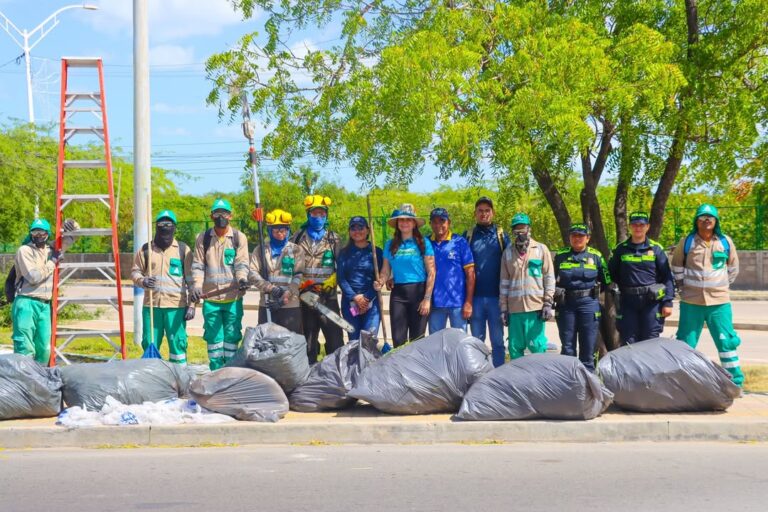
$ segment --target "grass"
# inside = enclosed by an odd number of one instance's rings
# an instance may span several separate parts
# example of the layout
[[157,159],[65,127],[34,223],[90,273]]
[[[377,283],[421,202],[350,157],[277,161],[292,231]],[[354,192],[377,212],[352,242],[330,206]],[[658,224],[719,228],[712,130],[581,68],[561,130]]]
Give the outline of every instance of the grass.
[[761,393],[768,393],[768,365],[746,365],[742,367],[745,375],[744,389],[746,392]]
[[[114,353],[113,348],[100,338],[83,338],[77,339],[67,346],[66,352],[71,353],[110,358]],[[206,344],[202,337],[194,336],[189,336],[187,354],[188,364],[208,364]],[[133,333],[126,332],[126,340],[127,356],[132,359],[141,357],[143,349],[133,343]],[[0,328],[0,344],[12,344],[10,328]],[[168,360],[168,345],[165,339],[160,347],[160,353],[164,359]],[[119,338],[112,337],[112,341],[119,345]]]

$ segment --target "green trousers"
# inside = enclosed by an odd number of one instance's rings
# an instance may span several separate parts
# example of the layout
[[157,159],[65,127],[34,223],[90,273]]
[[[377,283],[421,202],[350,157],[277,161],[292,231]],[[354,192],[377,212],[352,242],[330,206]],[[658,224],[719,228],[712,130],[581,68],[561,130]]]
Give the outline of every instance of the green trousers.
[[546,352],[547,346],[547,340],[545,334],[545,323],[540,317],[540,311],[533,311],[529,312],[511,313],[508,316],[508,330],[509,350],[511,359],[515,359],[523,356],[526,348],[532,353],[542,353]]
[[49,364],[51,337],[51,303],[24,296],[16,296],[12,308],[13,331],[12,336],[15,353],[31,356],[40,364],[45,365]]
[[207,347],[210,370],[216,370],[225,365],[234,355],[242,338],[243,303],[241,298],[235,301],[223,303],[217,302],[205,301],[203,305],[204,329],[203,337],[207,343]]
[[722,367],[730,373],[735,384],[743,387],[744,375],[740,367],[738,355],[736,350],[741,341],[734,329],[732,318],[732,308],[730,303],[711,306],[697,305],[681,302],[680,307],[680,319],[676,338],[683,341],[693,348],[696,349],[705,321],[717,348]]
[[[187,339],[185,314],[187,308],[166,308],[152,307],[154,328],[152,334],[152,339],[155,345],[159,349],[162,343],[163,337],[167,339],[169,347],[169,358],[170,362],[184,365],[187,361]],[[143,315],[142,347],[146,350],[149,344],[150,324],[150,310],[149,306],[143,306]]]

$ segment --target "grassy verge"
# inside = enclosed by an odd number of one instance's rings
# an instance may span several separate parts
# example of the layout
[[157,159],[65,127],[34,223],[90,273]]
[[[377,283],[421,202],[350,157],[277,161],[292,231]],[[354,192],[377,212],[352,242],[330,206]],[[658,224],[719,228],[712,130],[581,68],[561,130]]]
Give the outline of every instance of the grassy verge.
[[742,368],[745,374],[744,390],[748,392],[763,393],[768,393],[768,365],[746,365]]
[[[99,338],[84,338],[73,341],[67,348],[66,352],[94,356],[107,357],[111,357],[114,352],[112,347],[103,340]],[[200,337],[191,335],[188,339],[188,346],[187,355],[189,364],[207,364],[208,361],[205,341]],[[128,358],[140,358],[144,350],[133,343],[133,333],[126,333],[126,345]],[[0,344],[7,344],[12,345],[11,334],[11,330],[7,328],[0,328]],[[168,347],[167,342],[163,341],[160,352],[164,359],[168,360]],[[119,345],[119,338],[111,338],[113,342]]]

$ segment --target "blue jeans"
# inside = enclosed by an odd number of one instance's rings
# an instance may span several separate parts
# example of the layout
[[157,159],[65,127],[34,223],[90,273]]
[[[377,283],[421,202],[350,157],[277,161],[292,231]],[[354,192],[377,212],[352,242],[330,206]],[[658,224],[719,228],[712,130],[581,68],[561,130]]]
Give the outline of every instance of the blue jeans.
[[354,327],[355,331],[349,334],[349,341],[360,339],[360,332],[363,330],[367,331],[376,336],[378,332],[380,321],[380,314],[378,306],[378,302],[376,298],[372,301],[370,309],[364,314],[355,316],[350,312],[350,304],[352,301],[351,297],[342,296],[342,304],[341,306],[343,318],[349,322]]
[[473,297],[473,312],[470,322],[471,331],[473,336],[485,342],[486,334],[486,324],[487,322],[492,348],[492,357],[494,368],[503,365],[505,361],[504,334],[504,330],[501,318],[501,314],[498,297]]
[[467,323],[462,317],[462,310],[461,306],[456,308],[432,308],[430,314],[428,322],[430,335],[440,330],[445,329],[449,320],[451,327],[466,330]]

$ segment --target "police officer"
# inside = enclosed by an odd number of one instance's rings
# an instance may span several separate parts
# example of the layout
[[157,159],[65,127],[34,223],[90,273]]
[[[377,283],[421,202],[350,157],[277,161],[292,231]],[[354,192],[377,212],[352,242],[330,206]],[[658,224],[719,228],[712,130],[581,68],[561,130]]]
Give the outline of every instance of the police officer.
[[649,217],[646,212],[637,211],[630,214],[630,237],[615,248],[609,262],[609,269],[611,277],[616,284],[613,290],[618,293],[617,324],[622,345],[659,337],[662,332],[665,318],[671,314],[674,294],[673,278],[667,256],[660,244],[648,238]]
[[562,347],[560,352],[565,355],[576,356],[578,339],[578,357],[588,370],[595,372],[594,358],[600,314],[599,300],[600,284],[607,285],[612,282],[604,259],[599,251],[587,245],[590,239],[590,229],[584,222],[571,225],[569,232],[570,246],[557,251],[554,261],[556,284],[555,296],[556,308],[556,318]]

